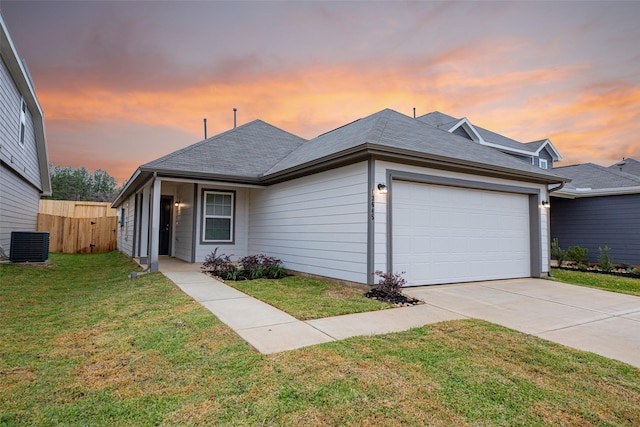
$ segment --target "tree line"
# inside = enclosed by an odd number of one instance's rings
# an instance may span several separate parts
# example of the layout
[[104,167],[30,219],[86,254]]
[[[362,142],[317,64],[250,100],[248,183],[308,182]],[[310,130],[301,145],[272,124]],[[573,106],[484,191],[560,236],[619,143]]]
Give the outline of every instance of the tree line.
[[76,168],[69,166],[54,166],[50,164],[49,169],[51,179],[52,191],[52,195],[45,198],[56,200],[92,201],[101,202],[112,202],[115,198],[120,190],[114,177],[110,176],[105,170],[98,169],[93,172],[89,172],[85,167]]

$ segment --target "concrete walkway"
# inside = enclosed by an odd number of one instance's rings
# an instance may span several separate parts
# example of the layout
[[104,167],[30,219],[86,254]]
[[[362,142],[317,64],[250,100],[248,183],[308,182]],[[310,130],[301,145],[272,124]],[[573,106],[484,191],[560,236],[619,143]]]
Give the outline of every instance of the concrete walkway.
[[620,360],[640,368],[640,298],[538,279],[525,279],[414,288],[405,289],[405,293],[428,302],[422,305],[326,318],[307,321],[301,321],[279,310],[196,271],[169,271],[161,265],[164,274],[185,292],[208,309],[237,333],[259,352],[269,354],[357,336],[391,333],[442,321],[469,318],[479,318],[572,347]]
[[405,293],[424,300],[429,304],[470,317],[482,319],[571,347],[592,352],[627,363],[640,368],[640,297],[633,296],[539,279],[518,279],[466,284],[412,288],[406,289]]

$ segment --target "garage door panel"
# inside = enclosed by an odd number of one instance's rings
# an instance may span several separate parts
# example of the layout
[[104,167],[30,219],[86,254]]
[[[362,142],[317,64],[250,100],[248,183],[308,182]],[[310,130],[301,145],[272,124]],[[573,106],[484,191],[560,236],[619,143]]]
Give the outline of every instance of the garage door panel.
[[410,285],[418,285],[519,277],[530,276],[529,219],[528,196],[524,195],[405,182],[394,183],[393,200],[393,260],[395,272],[406,271],[405,277]]

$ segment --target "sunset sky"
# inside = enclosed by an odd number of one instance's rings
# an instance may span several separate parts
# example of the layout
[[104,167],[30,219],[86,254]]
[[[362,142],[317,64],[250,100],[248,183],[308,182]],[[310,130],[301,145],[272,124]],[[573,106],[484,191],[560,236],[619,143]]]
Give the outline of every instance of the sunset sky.
[[105,169],[121,183],[141,164],[203,139],[203,118],[207,117],[209,137],[233,127],[233,108],[238,108],[238,125],[258,118],[307,139],[387,107],[411,116],[415,106],[418,116],[436,110],[458,117],[466,117],[473,123],[524,142],[549,137],[564,158],[559,165],[592,162],[607,166],[624,157],[640,158],[640,2],[335,2],[33,2],[0,0],[0,10],[20,55],[25,58],[45,114],[49,160],[56,165]]

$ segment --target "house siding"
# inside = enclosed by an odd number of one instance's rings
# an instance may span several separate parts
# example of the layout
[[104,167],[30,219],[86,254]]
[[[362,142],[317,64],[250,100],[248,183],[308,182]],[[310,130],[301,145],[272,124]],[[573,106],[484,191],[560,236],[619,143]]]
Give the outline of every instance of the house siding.
[[5,251],[10,252],[11,231],[36,231],[39,206],[40,192],[31,185],[27,183],[3,165],[0,165],[0,245]]
[[553,158],[546,149],[543,149],[539,154],[539,156],[535,157],[535,163],[538,167],[540,164],[539,160],[542,159],[547,160],[547,165],[548,169],[554,168],[553,167]]
[[11,77],[4,61],[0,61],[1,65],[0,70],[0,160],[10,167],[14,173],[20,176],[38,189],[42,189],[39,167],[33,118],[30,112],[27,108],[26,121],[26,128],[24,145],[19,143],[20,113],[22,97]]
[[[117,207],[118,221],[118,249],[129,256],[134,257],[133,248],[135,238],[134,234],[135,224],[136,198],[134,194],[123,203]],[[122,218],[122,209],[124,209],[124,221]]]
[[39,168],[34,125],[31,113],[27,109],[24,145],[19,143],[20,115],[22,97],[11,76],[4,61],[0,60],[0,245],[5,251],[10,252],[10,239],[12,231],[35,231],[37,227],[37,218],[39,207],[40,191],[42,187]]
[[589,251],[589,261],[597,262],[599,253],[598,247],[610,246],[613,263],[624,263],[636,265],[640,265],[640,194],[628,195],[606,196],[571,199],[553,198],[551,205],[551,238],[557,238],[561,247],[566,250],[569,246],[579,246],[586,247]]
[[249,223],[249,252],[253,254],[262,253],[282,259],[285,267],[292,270],[360,283],[367,283],[367,240],[369,195],[367,162],[356,164],[277,184],[265,189],[255,189],[251,191]]

